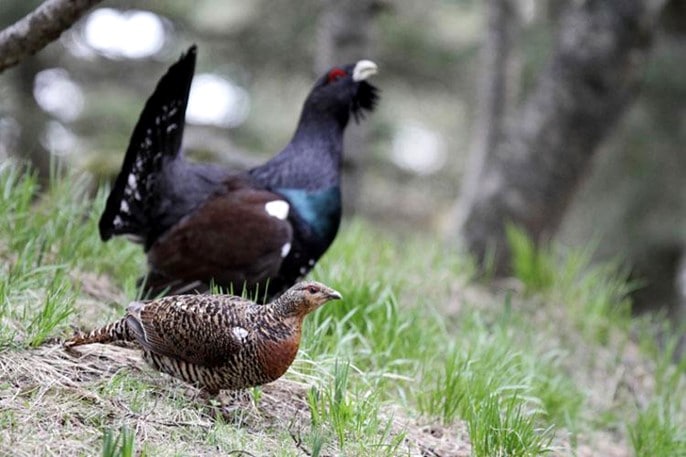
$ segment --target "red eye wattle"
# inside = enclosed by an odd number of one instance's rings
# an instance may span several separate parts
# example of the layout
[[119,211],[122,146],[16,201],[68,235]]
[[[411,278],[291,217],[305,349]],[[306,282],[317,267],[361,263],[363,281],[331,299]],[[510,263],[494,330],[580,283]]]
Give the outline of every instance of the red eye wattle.
[[335,81],[343,77],[347,74],[343,69],[339,68],[334,68],[328,73],[327,78],[327,83],[330,83]]

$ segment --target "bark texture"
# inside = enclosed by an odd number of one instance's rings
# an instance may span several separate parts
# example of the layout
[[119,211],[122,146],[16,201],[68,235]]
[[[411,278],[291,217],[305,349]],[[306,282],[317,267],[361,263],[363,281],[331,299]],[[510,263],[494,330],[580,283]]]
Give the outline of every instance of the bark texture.
[[505,227],[508,222],[520,226],[538,243],[554,234],[573,195],[603,137],[610,131],[637,93],[647,58],[656,20],[664,2],[657,0],[587,0],[571,2],[562,17],[554,50],[550,60],[540,75],[537,85],[488,153],[480,170],[467,170],[476,174],[477,191],[462,196],[465,213],[460,230],[461,239],[481,263],[491,254],[496,274],[508,274],[510,265],[509,252],[505,236]]
[[513,50],[519,25],[513,0],[489,0],[487,7],[487,21],[484,40],[481,46],[480,63],[482,77],[478,83],[478,103],[466,173],[462,183],[461,196],[456,209],[457,226],[463,226],[467,213],[467,204],[473,201],[479,189],[479,180],[488,160],[489,153],[494,150],[501,131],[508,101],[513,99],[507,90],[512,89],[512,85],[508,84],[509,74],[512,67]]
[[102,0],[47,0],[32,12],[0,32],[0,73],[6,69],[16,64],[24,58],[34,54],[56,39],[94,5]]

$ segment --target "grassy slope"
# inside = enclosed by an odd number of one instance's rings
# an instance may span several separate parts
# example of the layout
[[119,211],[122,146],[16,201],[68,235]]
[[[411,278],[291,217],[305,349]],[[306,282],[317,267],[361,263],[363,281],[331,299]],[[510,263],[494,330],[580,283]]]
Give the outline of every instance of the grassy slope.
[[569,253],[562,261],[550,251],[536,252],[514,229],[510,234],[517,253],[517,280],[490,286],[470,284],[471,266],[464,258],[428,239],[396,240],[359,221],[349,222],[312,276],[342,291],[345,301],[328,305],[307,319],[301,354],[284,380],[254,391],[238,410],[219,415],[180,383],[146,369],[132,349],[94,345],[78,355],[65,353],[54,339],[70,334],[70,324],[89,327],[111,320],[136,295],[135,280],[145,265],[140,249],[122,240],[102,244],[97,237],[97,219],[105,199],[101,192],[92,203],[82,196],[85,185],[77,179],[60,180],[38,198],[35,181],[6,164],[0,171],[0,455],[42,455],[51,452],[72,455],[225,455],[230,451],[245,450],[254,455],[478,455],[686,455],[685,367],[671,364],[668,354],[653,347],[650,324],[628,319],[625,283],[612,267],[591,267],[584,252]]

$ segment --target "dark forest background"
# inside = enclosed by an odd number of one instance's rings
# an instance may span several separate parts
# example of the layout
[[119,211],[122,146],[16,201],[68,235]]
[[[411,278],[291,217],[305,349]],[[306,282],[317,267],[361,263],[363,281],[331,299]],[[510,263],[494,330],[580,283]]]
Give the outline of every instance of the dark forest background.
[[[218,76],[231,105],[215,119],[194,120],[186,130],[185,144],[190,156],[242,168],[262,162],[289,141],[302,103],[316,76],[330,66],[369,58],[381,68],[375,84],[383,90],[380,106],[367,122],[348,130],[345,170],[346,216],[358,215],[404,237],[421,230],[449,244],[462,244],[498,274],[507,274],[509,265],[505,229],[508,222],[520,226],[540,245],[553,239],[562,246],[595,244],[598,259],[618,258],[630,269],[638,287],[634,295],[636,310],[660,309],[676,320],[686,307],[686,5],[679,0],[653,1],[490,0],[360,1],[306,0],[298,2],[240,1],[107,1],[97,4],[79,22],[43,50],[0,73],[0,161],[14,159],[30,163],[45,180],[54,164],[92,174],[94,186],[111,181],[117,172],[132,129],[145,100],[165,70],[191,42],[199,44],[198,74]],[[9,26],[41,4],[36,1],[5,0],[0,8],[0,29]],[[148,31],[137,38],[137,27]]]

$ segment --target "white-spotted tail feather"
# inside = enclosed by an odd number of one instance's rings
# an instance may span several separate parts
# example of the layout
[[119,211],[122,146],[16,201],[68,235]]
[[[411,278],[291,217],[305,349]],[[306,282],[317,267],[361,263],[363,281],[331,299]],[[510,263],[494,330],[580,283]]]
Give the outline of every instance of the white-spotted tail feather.
[[154,92],[147,101],[132,134],[122,167],[109,196],[99,224],[101,238],[105,241],[116,235],[126,235],[134,241],[143,242],[147,234],[151,210],[159,198],[159,175],[162,171],[165,160],[173,159],[179,156],[183,132],[185,113],[195,66],[196,49],[193,45],[167,72],[160,80]]

